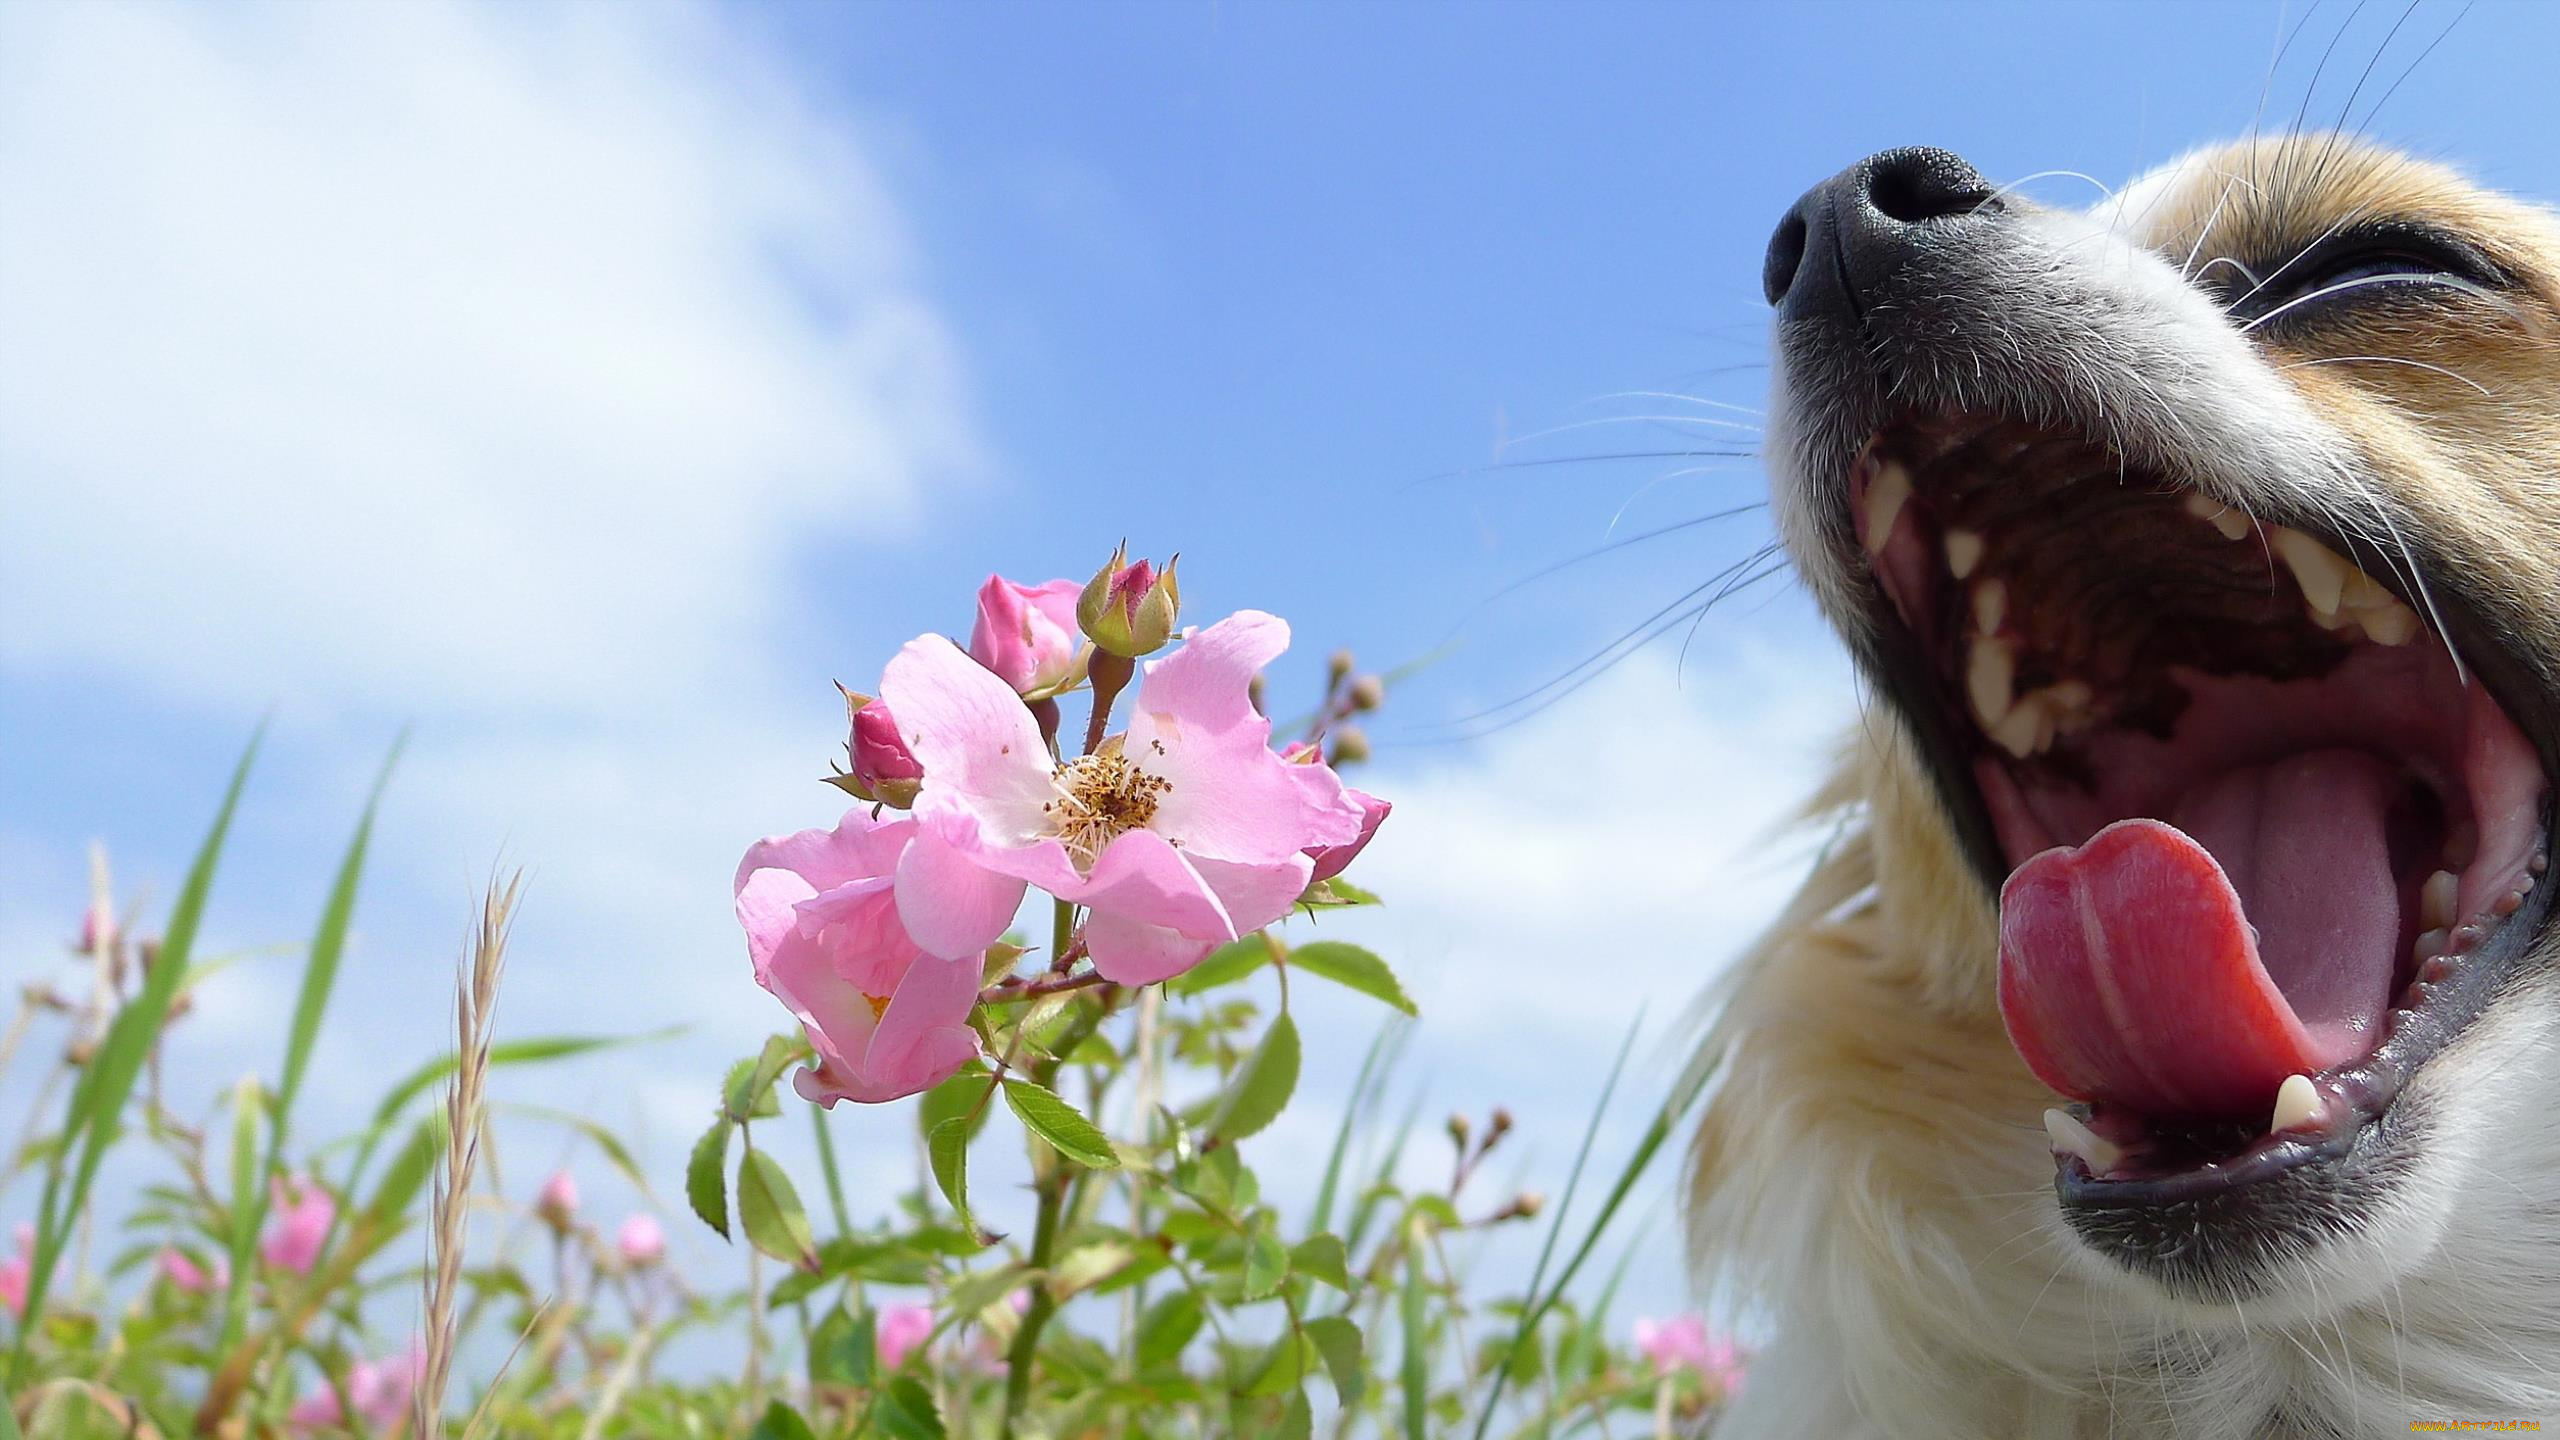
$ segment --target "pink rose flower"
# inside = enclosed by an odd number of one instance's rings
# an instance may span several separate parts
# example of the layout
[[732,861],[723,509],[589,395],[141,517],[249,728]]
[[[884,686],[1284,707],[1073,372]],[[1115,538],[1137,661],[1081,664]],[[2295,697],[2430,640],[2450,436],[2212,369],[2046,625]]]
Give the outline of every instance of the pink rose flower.
[[[798,1017],[820,1062],[795,1074],[794,1086],[803,1097],[829,1107],[838,1099],[878,1103],[929,1089],[978,1057],[978,1036],[966,1023],[977,998],[982,966],[978,953],[947,958],[925,955],[902,924],[893,879],[917,829],[910,819],[880,820],[858,807],[830,831],[811,830],[760,841],[749,849],[735,876],[735,899],[758,981]],[[988,672],[970,666],[1020,711],[1021,703]]]
[[313,1181],[295,1182],[279,1176],[271,1184],[273,1221],[261,1242],[261,1255],[271,1267],[306,1274],[316,1261],[336,1215],[336,1204],[329,1192]]
[[162,1249],[158,1258],[158,1268],[163,1279],[176,1290],[188,1293],[202,1293],[226,1287],[229,1281],[228,1263],[217,1255],[210,1270],[198,1264],[182,1250],[173,1246]]
[[548,1223],[556,1227],[565,1228],[574,1220],[580,1206],[580,1194],[573,1176],[565,1170],[551,1176],[540,1189],[535,1204],[536,1213]]
[[35,1242],[35,1228],[30,1224],[22,1223],[14,1229],[17,1253],[5,1261],[0,1261],[0,1306],[5,1306],[11,1315],[23,1318],[32,1276],[32,1261]]
[[1034,588],[991,575],[978,591],[977,616],[968,647],[970,656],[1016,691],[1026,696],[1054,691],[1072,679],[1081,642],[1076,613],[1081,586],[1072,580],[1054,580]]
[[1355,842],[1363,817],[1330,769],[1288,763],[1269,748],[1269,723],[1249,703],[1250,681],[1288,644],[1288,627],[1275,617],[1248,610],[1206,628],[1170,656],[1147,664],[1128,729],[1094,754],[1053,764],[1030,713],[1008,687],[938,636],[911,641],[888,666],[882,689],[895,705],[902,733],[928,774],[914,811],[919,832],[897,866],[896,901],[911,934],[930,954],[975,957],[1001,935],[1021,903],[1027,882],[1090,910],[1084,939],[1097,970],[1117,984],[1144,985],[1187,971],[1216,945],[1283,918],[1310,881],[1309,848]]
[[[425,1363],[424,1352],[414,1345],[404,1356],[375,1363],[360,1359],[350,1366],[345,1383],[346,1398],[358,1418],[370,1429],[387,1430],[399,1424],[408,1415]],[[324,1385],[295,1404],[288,1415],[288,1425],[299,1434],[341,1425],[346,1421],[336,1388]]]
[[1658,1376],[1685,1369],[1695,1372],[1721,1395],[1731,1395],[1742,1385],[1745,1355],[1735,1343],[1724,1336],[1710,1336],[1704,1318],[1693,1312],[1660,1322],[1639,1318],[1633,1326],[1634,1343],[1651,1361]]
[[628,1217],[617,1232],[617,1249],[625,1262],[637,1268],[652,1267],[663,1259],[665,1251],[665,1235],[659,1223],[645,1212]]
[[934,1314],[928,1306],[918,1304],[882,1307],[877,1314],[875,1337],[879,1362],[882,1369],[898,1369],[910,1354],[929,1338],[935,1327]]

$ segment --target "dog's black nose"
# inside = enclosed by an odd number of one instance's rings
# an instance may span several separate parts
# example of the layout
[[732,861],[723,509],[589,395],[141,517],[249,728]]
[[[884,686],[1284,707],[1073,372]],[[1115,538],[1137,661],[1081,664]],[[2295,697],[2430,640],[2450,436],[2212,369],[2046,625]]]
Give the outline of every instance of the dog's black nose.
[[1769,246],[1764,267],[1764,292],[1770,304],[1791,315],[1825,303],[1862,309],[1864,298],[1924,248],[1960,236],[1971,217],[1993,215],[2001,208],[1992,186],[1960,156],[1933,147],[1904,147],[1872,155],[1807,192],[1782,220]]

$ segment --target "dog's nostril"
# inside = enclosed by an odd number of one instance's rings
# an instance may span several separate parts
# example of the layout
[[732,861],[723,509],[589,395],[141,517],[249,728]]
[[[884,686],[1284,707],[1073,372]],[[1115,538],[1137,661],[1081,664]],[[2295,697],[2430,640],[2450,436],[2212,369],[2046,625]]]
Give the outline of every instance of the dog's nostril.
[[1804,257],[1808,227],[1801,208],[1789,212],[1777,228],[1767,249],[1763,278],[1765,299],[1773,306],[1782,302],[1791,286]]
[[1865,201],[1887,219],[1907,225],[1999,208],[1992,188],[1980,173],[1954,153],[1933,147],[1911,147],[1882,153],[1866,161]]

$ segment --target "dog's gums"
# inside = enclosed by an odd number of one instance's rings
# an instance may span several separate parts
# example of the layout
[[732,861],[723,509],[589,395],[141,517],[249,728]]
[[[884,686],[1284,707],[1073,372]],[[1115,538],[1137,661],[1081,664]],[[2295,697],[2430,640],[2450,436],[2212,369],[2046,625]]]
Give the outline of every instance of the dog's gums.
[[2044,1117],[2069,1200],[2082,1204],[2148,1204],[2209,1194],[2347,1151],[2423,1062],[2481,1008],[2504,949],[2491,943],[2532,895],[2547,862],[2546,777],[2534,746],[2442,640],[2403,558],[2357,544],[2370,572],[2304,529],[2259,520],[2076,437],[2014,422],[1943,415],[1889,425],[1856,456],[1844,497],[1884,599],[1931,682],[1905,704],[1935,707],[1960,754],[1941,757],[1941,774],[1968,777],[2008,874],[2001,892],[1999,998],[2010,1037],[2037,1077],[2082,1105]]

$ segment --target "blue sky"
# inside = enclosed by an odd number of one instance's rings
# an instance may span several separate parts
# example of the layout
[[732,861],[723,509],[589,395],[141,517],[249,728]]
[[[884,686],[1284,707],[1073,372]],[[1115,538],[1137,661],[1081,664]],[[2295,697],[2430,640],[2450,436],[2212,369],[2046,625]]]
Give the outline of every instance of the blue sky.
[[[725,882],[749,839],[832,817],[817,775],[842,735],[830,680],[861,685],[903,638],[964,627],[980,576],[1083,574],[1123,535],[1142,553],[1179,551],[1194,616],[1257,605],[1298,625],[1282,697],[1339,644],[1376,666],[1439,657],[1396,691],[1369,783],[1401,805],[1367,875],[1395,903],[1363,925],[1425,1001],[1412,1078],[1433,1111],[1509,1103],[1528,1121],[1524,1182],[1549,1185],[1608,1056],[1639,1007],[1664,1023],[1777,900],[1798,851],[1761,842],[1855,712],[1845,667],[1799,595],[1774,583],[1567,699],[1490,736],[1465,717],[1524,695],[1768,537],[1757,513],[1661,538],[1484,603],[1510,582],[1589,547],[1761,496],[1748,457],[1486,466],[1624,451],[1747,450],[1766,377],[1758,256],[1778,213],[1809,184],[1878,147],[1940,143],[2003,181],[2068,169],[2109,185],[2269,113],[2335,119],[2361,75],[2375,133],[2532,196],[2560,195],[2552,11],[2482,3],[2401,81],[2457,7],[2321,7],[2267,85],[2279,33],[2305,14],[2271,5],[331,7],[225,10],[17,5],[0,18],[0,569],[0,947],[10,979],[63,975],[92,839],[148,898],[165,900],[248,728],[276,717],[212,922],[225,946],[299,940],[381,752],[413,726],[311,1114],[323,1134],[436,1043],[467,891],[501,861],[533,872],[504,1020],[517,1033],[693,1025],[683,1040],[545,1076],[542,1097],[637,1126],[669,1175],[717,1069],[780,1018],[748,982]],[[210,990],[172,1061],[207,1087],[272,1061],[293,957],[256,955]],[[1308,1096],[1264,1144],[1271,1168],[1323,1141],[1371,1015],[1319,1001]],[[894,1119],[843,1123],[906,1165]],[[2048,175],[2027,193],[2080,205],[2092,182]],[[524,1186],[558,1146],[527,1134]]]

